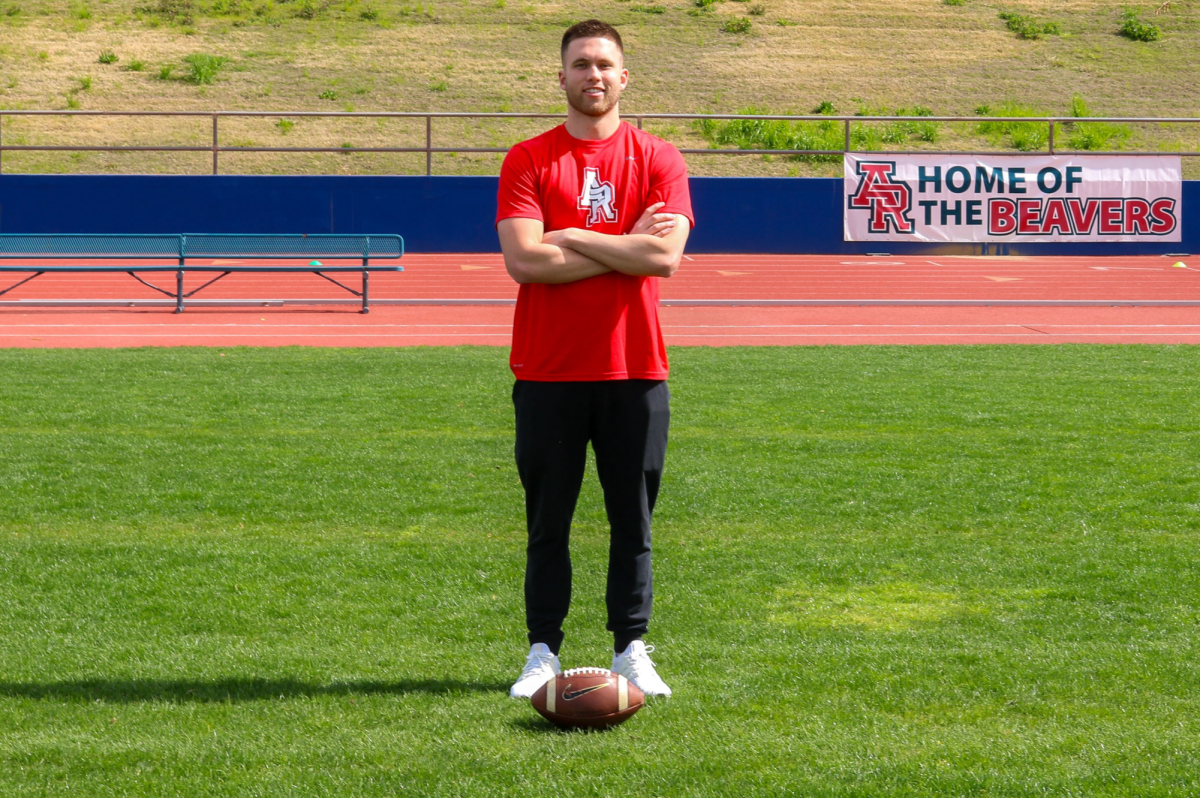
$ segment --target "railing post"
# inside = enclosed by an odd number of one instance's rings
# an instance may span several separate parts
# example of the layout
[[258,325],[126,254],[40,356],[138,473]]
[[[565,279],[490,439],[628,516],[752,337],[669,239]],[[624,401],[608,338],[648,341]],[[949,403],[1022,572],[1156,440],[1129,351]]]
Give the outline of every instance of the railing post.
[[636,118],[637,127],[640,131],[643,127],[643,119],[641,116],[637,116]]
[[1049,150],[1049,154],[1053,155],[1055,151],[1055,121],[1050,119],[1049,126],[1049,135],[1048,140]]
[[432,171],[432,116],[428,115],[426,117],[426,175],[431,177]]
[[851,146],[851,124],[849,119],[844,120],[844,153],[849,153]]
[[362,277],[362,305],[361,312],[365,314],[369,313],[369,269],[370,247],[370,236],[364,236],[363,241],[363,251],[362,264],[363,268]]
[[178,268],[176,278],[176,304],[175,313],[182,313],[184,310],[184,269],[186,257],[186,236],[180,235],[178,238]]
[[218,156],[219,152],[218,147],[218,114],[214,113],[212,116],[212,175],[218,175]]

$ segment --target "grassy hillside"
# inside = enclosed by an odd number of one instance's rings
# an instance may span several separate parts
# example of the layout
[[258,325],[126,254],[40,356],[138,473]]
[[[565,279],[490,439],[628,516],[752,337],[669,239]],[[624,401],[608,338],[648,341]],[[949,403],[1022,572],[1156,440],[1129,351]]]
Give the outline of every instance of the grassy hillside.
[[[911,2],[824,0],[685,0],[528,3],[517,0],[442,0],[425,4],[392,0],[5,0],[0,3],[0,105],[8,109],[351,110],[561,111],[565,107],[556,83],[558,37],[567,23],[593,15],[618,23],[626,38],[633,81],[625,103],[626,112],[730,112],[748,108],[805,113],[826,102],[840,113],[926,108],[936,114],[964,114],[1017,102],[1025,112],[1067,113],[1073,94],[1082,96],[1093,114],[1200,116],[1200,60],[1194,56],[1200,30],[1200,2],[1172,2],[1156,16],[1157,3],[1135,8],[1162,32],[1157,42],[1136,42],[1119,35],[1123,5],[1095,0],[1060,3],[917,0]],[[208,121],[36,120],[6,118],[4,143],[205,144],[211,132]],[[380,146],[424,143],[419,123],[270,121],[227,124],[222,143],[252,145]],[[7,154],[5,171],[206,171],[206,155]],[[397,172],[424,169],[421,156],[313,155],[278,156],[224,155],[223,168],[230,171]],[[692,157],[694,173],[828,174],[831,165],[754,158]],[[507,145],[539,125],[440,123],[435,131],[439,144]],[[1200,131],[1133,128],[1120,145],[1200,149]],[[441,173],[495,172],[498,158],[439,156],[436,168]],[[681,144],[704,147],[709,140],[689,124],[655,126],[654,130]],[[938,146],[988,143],[972,125],[940,130]],[[1024,39],[1000,13],[1016,13],[1059,31]]]

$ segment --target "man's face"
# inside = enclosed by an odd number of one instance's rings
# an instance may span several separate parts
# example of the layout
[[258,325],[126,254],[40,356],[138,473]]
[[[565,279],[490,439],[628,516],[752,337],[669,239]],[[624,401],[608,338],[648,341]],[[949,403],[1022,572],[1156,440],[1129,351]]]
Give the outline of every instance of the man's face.
[[628,74],[623,65],[623,55],[615,42],[604,38],[579,38],[569,43],[563,59],[563,69],[559,74],[561,88],[565,91],[568,102],[573,109],[588,116],[597,117],[604,115],[617,105],[621,94],[628,82]]

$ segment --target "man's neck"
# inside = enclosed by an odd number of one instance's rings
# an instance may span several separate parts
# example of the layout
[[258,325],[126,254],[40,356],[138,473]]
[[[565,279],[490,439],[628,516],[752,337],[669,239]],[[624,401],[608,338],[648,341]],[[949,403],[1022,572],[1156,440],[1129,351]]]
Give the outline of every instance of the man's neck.
[[583,140],[604,140],[616,133],[620,126],[619,106],[614,106],[609,112],[600,117],[592,117],[577,111],[573,108],[569,108],[565,126],[568,133],[575,138]]

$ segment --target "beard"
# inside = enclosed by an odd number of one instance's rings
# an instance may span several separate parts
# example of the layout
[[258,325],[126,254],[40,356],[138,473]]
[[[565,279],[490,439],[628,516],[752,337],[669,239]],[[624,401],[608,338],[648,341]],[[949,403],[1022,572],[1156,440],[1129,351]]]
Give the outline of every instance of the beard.
[[608,87],[598,102],[593,101],[585,95],[583,89],[566,91],[568,104],[575,110],[585,115],[593,117],[602,117],[618,104],[620,96],[620,91]]

